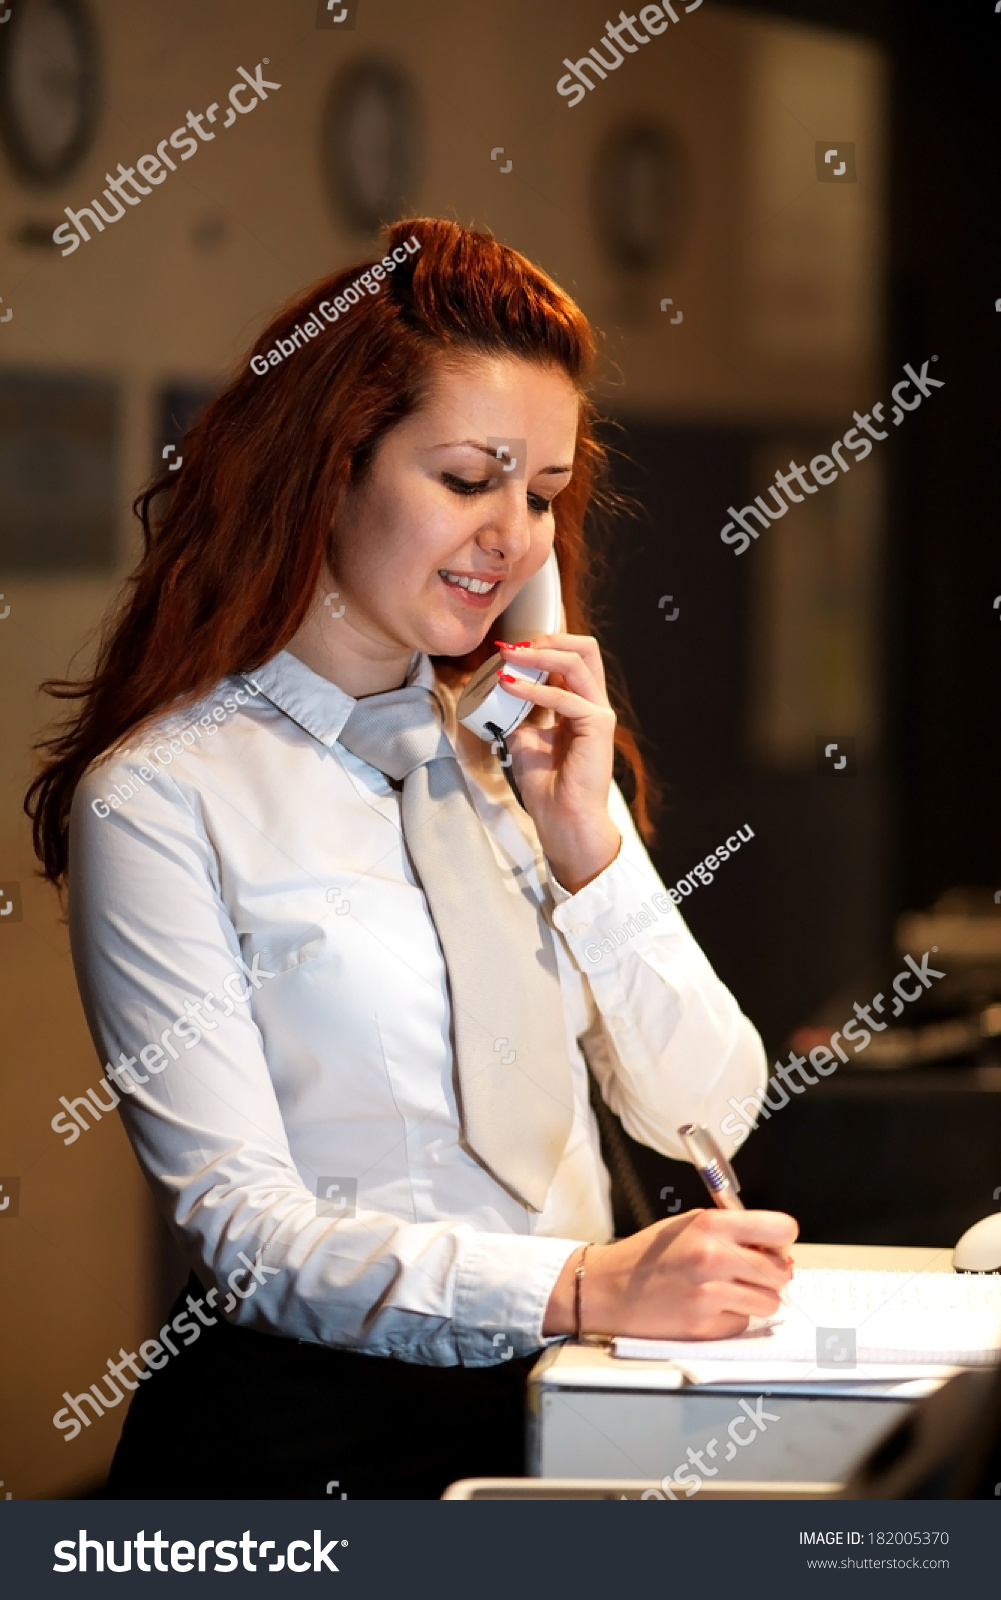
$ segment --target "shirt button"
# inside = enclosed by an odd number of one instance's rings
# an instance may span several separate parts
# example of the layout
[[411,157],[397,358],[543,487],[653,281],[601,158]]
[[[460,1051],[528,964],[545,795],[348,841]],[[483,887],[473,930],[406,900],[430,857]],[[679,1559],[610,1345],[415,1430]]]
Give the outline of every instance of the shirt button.
[[587,933],[588,929],[587,925],[579,923],[572,927],[572,934],[576,937],[582,937]]
[[613,1032],[618,1032],[623,1030],[627,1025],[626,1019],[618,1015],[614,1015],[609,1019],[611,1028]]

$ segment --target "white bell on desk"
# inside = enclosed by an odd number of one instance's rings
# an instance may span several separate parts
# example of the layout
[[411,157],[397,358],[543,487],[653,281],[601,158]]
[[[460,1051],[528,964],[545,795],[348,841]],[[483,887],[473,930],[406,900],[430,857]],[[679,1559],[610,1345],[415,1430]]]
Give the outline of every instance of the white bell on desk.
[[955,1271],[971,1273],[1001,1273],[1001,1212],[982,1219],[970,1227],[958,1240],[953,1253],[953,1266]]

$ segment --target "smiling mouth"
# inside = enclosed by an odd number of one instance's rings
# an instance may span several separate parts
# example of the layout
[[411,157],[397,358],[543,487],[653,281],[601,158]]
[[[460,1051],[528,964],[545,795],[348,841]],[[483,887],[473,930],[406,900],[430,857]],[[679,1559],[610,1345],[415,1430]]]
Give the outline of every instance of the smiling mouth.
[[438,575],[449,588],[460,591],[469,598],[483,602],[489,599],[499,585],[500,579],[489,581],[452,573],[445,569],[439,569]]

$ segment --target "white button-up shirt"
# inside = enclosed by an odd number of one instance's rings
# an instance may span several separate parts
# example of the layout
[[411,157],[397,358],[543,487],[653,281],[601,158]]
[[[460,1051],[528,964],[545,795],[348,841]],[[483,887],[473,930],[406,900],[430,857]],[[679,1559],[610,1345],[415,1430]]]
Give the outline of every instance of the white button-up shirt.
[[[160,720],[137,747],[92,768],[77,788],[71,822],[70,922],[73,958],[91,1032],[117,1094],[130,1140],[185,1254],[207,1288],[217,1285],[233,1323],[299,1339],[422,1363],[484,1365],[538,1348],[547,1302],[562,1265],[579,1242],[611,1237],[609,1186],[587,1090],[585,1054],[605,1097],[632,1135],[668,1156],[684,1157],[675,1132],[687,1120],[719,1126],[730,1096],[752,1096],[767,1078],[762,1044],[669,901],[616,789],[610,805],[624,842],[616,861],[573,896],[549,875],[532,822],[513,799],[490,748],[454,723],[454,696],[437,684],[461,766],[502,871],[520,871],[554,926],[576,1104],[573,1126],[543,1212],[530,1214],[462,1147],[455,1091],[446,967],[433,923],[403,843],[399,795],[385,777],[336,742],[355,701],[284,651],[251,676],[228,678],[196,708]],[[418,656],[408,682],[434,684],[432,663]]]

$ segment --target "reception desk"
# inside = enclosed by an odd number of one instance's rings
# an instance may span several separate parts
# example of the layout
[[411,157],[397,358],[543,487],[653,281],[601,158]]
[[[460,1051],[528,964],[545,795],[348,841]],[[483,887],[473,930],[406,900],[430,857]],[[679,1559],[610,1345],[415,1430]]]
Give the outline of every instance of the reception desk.
[[[528,1471],[535,1478],[610,1480],[652,1483],[680,1478],[679,1495],[690,1493],[696,1477],[719,1492],[729,1479],[767,1484],[810,1484],[843,1481],[856,1461],[899,1420],[920,1395],[931,1391],[938,1379],[919,1385],[861,1379],[849,1382],[815,1376],[794,1388],[764,1384],[686,1385],[669,1362],[624,1360],[613,1356],[608,1342],[587,1341],[550,1347],[529,1378]],[[951,1272],[950,1250],[799,1244],[792,1248],[796,1266],[922,1272]],[[735,1448],[734,1436],[750,1447]]]

